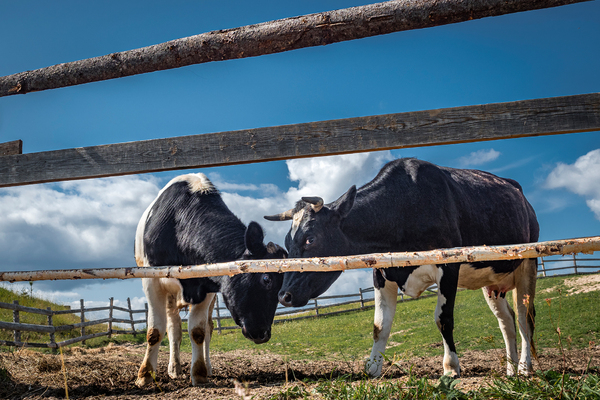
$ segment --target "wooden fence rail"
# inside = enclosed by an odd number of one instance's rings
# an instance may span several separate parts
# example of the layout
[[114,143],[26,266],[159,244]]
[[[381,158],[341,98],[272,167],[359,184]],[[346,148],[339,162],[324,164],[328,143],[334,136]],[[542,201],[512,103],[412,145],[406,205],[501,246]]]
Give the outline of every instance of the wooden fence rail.
[[[147,324],[147,316],[143,319],[134,320],[134,314],[142,313],[147,314],[147,309],[133,311],[129,297],[127,300],[128,308],[113,306],[113,298],[110,298],[110,305],[106,307],[85,307],[83,298],[80,302],[80,308],[63,310],[41,309],[19,305],[16,300],[11,303],[0,302],[0,308],[13,310],[13,322],[0,321],[0,329],[14,331],[14,341],[0,340],[0,345],[27,347],[43,347],[55,349],[78,342],[84,342],[89,339],[120,333],[130,333],[136,336],[135,324]],[[21,323],[20,312],[39,314],[47,316],[47,325]],[[49,343],[22,342],[22,332],[48,333],[50,338]],[[66,314],[79,314],[81,322],[66,325],[54,326],[53,317]],[[80,336],[62,341],[56,342],[55,333],[75,330],[80,328]],[[85,313],[109,311],[109,317],[105,318],[87,321],[85,319]],[[106,331],[89,334],[85,334],[85,328],[105,324],[109,327]],[[112,323],[128,324],[132,329],[118,330],[112,327]],[[113,318],[113,311],[127,312],[130,318]]]
[[414,0],[410,1],[391,1],[283,19],[235,28],[209,32],[133,50],[114,53],[94,58],[71,62],[0,77],[0,97],[82,84],[202,63],[259,56],[314,46],[318,46],[406,30],[426,28],[493,16],[571,4],[586,0]]
[[[12,303],[0,303],[0,308],[13,310],[13,322],[0,322],[0,329],[14,331],[14,341],[0,340],[0,345],[15,346],[57,348],[98,337],[116,334],[136,334],[135,324],[147,324],[148,305],[143,309],[137,310],[131,309],[131,300],[127,299],[128,308],[113,306],[113,298],[110,298],[110,306],[85,308],[83,300],[79,309],[60,310],[40,309],[19,305],[16,300]],[[374,297],[367,295],[375,290],[371,287],[364,289],[360,287],[358,293],[354,293],[329,296],[321,296],[313,300],[305,307],[297,309],[285,309],[279,306],[274,323],[280,323],[295,320],[327,316],[343,313],[373,308]],[[591,273],[600,272],[600,258],[585,258],[573,256],[573,257],[553,259],[546,257],[540,257],[538,264],[538,271],[540,278],[551,276],[564,275],[566,270],[568,274],[585,274],[588,269]],[[48,343],[30,343],[21,341],[21,332],[30,331],[52,335],[56,333],[77,329],[82,329],[79,337],[57,342],[52,340]],[[216,323],[216,330],[220,333],[226,330],[239,329],[237,325],[223,326],[223,321],[232,319],[226,307],[222,307],[217,297],[213,318]],[[83,322],[55,327],[50,324],[52,316],[66,314],[80,314]],[[40,325],[20,323],[20,312],[39,314],[48,317],[49,325]],[[94,312],[109,311],[109,317],[91,321],[84,321],[84,313]],[[398,302],[412,301],[436,295],[436,285],[426,289],[430,294],[421,296],[417,298],[405,298],[401,292]],[[84,335],[84,327],[108,324],[107,331]],[[130,318],[113,318],[113,311],[120,311],[128,314]],[[132,329],[113,329],[112,323],[128,324]],[[326,312],[330,308],[346,306],[356,304],[356,307]],[[135,320],[133,314],[144,313],[144,318]],[[547,265],[553,263],[569,264],[552,268]],[[187,322],[187,318],[182,318],[182,322]]]
[[144,278],[177,278],[181,279],[253,273],[301,271],[312,271],[323,272],[370,268],[384,268],[436,264],[531,258],[579,253],[591,254],[595,251],[600,251],[600,236],[509,245],[461,247],[414,252],[381,253],[334,257],[296,258],[277,260],[244,260],[192,266],[159,266],[110,268],[0,272],[0,281],[29,281],[67,279],[99,279],[116,278],[121,279]]
[[595,131],[600,130],[600,92],[569,96],[390,114],[233,131],[203,134],[33,153],[0,156],[0,187],[6,187],[31,184],[196,168],[202,168],[308,157],[480,141]]

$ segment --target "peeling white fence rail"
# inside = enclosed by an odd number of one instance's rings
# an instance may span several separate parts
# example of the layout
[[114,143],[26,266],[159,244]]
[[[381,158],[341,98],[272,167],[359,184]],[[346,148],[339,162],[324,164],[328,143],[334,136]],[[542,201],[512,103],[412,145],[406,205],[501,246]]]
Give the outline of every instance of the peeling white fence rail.
[[[137,320],[132,319],[134,314],[148,312],[144,310],[132,310],[128,298],[128,308],[113,306],[113,298],[110,298],[110,305],[106,307],[95,307],[85,308],[83,298],[81,302],[81,308],[61,310],[41,309],[19,305],[17,300],[12,303],[0,303],[0,308],[13,310],[13,322],[0,321],[0,329],[14,331],[14,341],[0,340],[0,345],[23,347],[40,347],[56,349],[75,343],[102,336],[109,336],[113,334],[130,333],[136,335],[135,324],[146,324],[147,317]],[[47,316],[48,320],[48,325],[20,323],[20,312],[39,314]],[[53,316],[64,314],[81,314],[81,323],[53,326]],[[50,337],[50,343],[22,342],[22,332],[48,333]],[[81,328],[81,336],[56,342],[54,335],[58,332],[70,331]],[[109,311],[109,318],[85,321],[85,313],[98,312],[100,311]],[[84,327],[107,324],[108,330],[91,334],[84,334]],[[132,330],[112,329],[113,323],[118,323],[130,325]],[[116,318],[112,317],[114,311],[129,313],[130,319]]]
[[[147,324],[147,302],[143,310],[131,310],[131,303],[128,298],[128,308],[114,306],[113,298],[109,298],[111,304],[107,307],[85,308],[83,298],[80,309],[54,311],[20,306],[16,300],[12,303],[0,303],[0,308],[13,310],[13,323],[0,323],[0,329],[13,330],[14,341],[0,340],[0,345],[34,347],[48,347],[54,349],[95,337],[126,333],[136,334],[135,325],[140,324]],[[275,323],[280,323],[288,321],[326,316],[361,310],[366,310],[374,307],[374,298],[368,294],[374,291],[373,286],[365,289],[359,288],[358,293],[319,297],[310,301],[306,307],[290,309],[279,306],[278,310],[286,309],[283,311],[277,311]],[[63,331],[63,327],[51,327],[46,325],[20,324],[20,312],[30,312],[50,316],[70,313],[74,314],[81,313],[81,323],[64,326],[70,329],[81,328],[81,336],[61,342],[50,341],[50,343],[29,343],[21,341],[21,332],[31,331],[51,334],[56,332]],[[538,278],[575,274],[600,273],[600,258],[576,257],[574,254],[572,258],[556,258],[540,257],[538,264]],[[223,326],[223,321],[232,319],[226,307],[222,307],[217,297],[212,319],[216,322],[216,330],[220,333],[225,330],[239,329],[238,325],[231,325]],[[84,313],[94,312],[109,310],[109,318],[85,322]],[[108,331],[89,335],[84,334],[85,327],[98,324],[108,324]],[[431,293],[417,298],[405,298],[401,292],[398,302],[417,300],[437,295],[435,285],[426,290]],[[113,311],[119,311],[129,313],[129,319],[113,318]],[[112,329],[112,323],[131,325],[131,330]],[[322,312],[326,309],[355,304],[356,307],[328,312]],[[134,320],[133,314],[145,313],[144,319]],[[182,322],[187,322],[185,315],[187,310],[183,309]],[[345,299],[339,303],[331,300]],[[555,267],[547,265],[554,263],[559,266]]]
[[315,271],[322,272],[369,268],[382,268],[412,266],[418,265],[532,258],[554,255],[562,255],[580,253],[591,253],[600,250],[600,236],[511,245],[464,247],[415,252],[384,253],[337,257],[304,258],[277,260],[249,260],[191,266],[138,267],[114,268],[55,270],[12,272],[0,272],[0,281],[24,281],[82,279],[104,279],[159,278],[163,277],[185,279],[185,278],[233,275],[244,273],[283,272],[294,271]]

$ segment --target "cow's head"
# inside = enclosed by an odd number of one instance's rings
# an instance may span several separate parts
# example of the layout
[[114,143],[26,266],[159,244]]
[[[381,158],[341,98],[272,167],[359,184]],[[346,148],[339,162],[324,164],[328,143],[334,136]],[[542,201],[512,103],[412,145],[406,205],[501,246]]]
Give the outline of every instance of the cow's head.
[[[241,328],[244,336],[258,344],[267,342],[271,336],[271,329],[278,302],[278,294],[283,281],[283,274],[277,273],[245,273],[224,279],[221,289],[224,300],[234,320]],[[251,221],[246,231],[245,236],[246,250],[241,259],[281,259],[287,257],[287,252],[281,247],[271,242],[264,246],[264,234],[259,224]]]
[[[333,256],[356,254],[356,250],[342,230],[342,223],[352,209],[356,195],[356,187],[352,186],[348,191],[333,203],[325,205],[320,197],[304,197],[297,203],[295,208],[280,214],[264,217],[268,220],[275,221],[292,220],[292,226],[285,239],[285,244],[289,252],[290,257],[303,258]],[[306,305],[309,299],[317,297],[326,291],[335,281],[342,272],[285,272],[282,288],[279,293],[279,301],[286,306],[300,307]]]

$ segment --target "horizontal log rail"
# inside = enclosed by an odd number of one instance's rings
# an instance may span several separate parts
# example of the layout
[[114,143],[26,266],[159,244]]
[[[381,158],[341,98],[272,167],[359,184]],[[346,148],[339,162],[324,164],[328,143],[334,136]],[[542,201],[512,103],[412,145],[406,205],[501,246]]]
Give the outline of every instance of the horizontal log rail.
[[196,168],[202,168],[270,161],[371,151],[559,134],[600,131],[600,93],[578,95],[392,114],[214,133],[32,153],[0,156],[0,187],[6,187],[31,184]]
[[324,257],[303,259],[265,260],[248,260],[192,266],[135,267],[117,268],[51,270],[12,272],[0,272],[0,281],[27,281],[81,279],[99,279],[164,278],[184,278],[232,275],[243,273],[285,272],[294,271],[317,271],[322,272],[369,268],[382,268],[451,263],[534,258],[545,256],[581,253],[592,253],[600,250],[600,236],[510,245],[465,247],[433,250],[427,251],[373,254],[337,257]]
[[405,0],[380,3],[283,19],[224,30],[214,31],[133,50],[114,53],[98,57],[56,65],[31,71],[0,77],[0,97],[76,85],[208,62],[259,56],[308,47],[317,46],[400,31],[425,28],[524,11],[553,7],[586,1],[582,0]]

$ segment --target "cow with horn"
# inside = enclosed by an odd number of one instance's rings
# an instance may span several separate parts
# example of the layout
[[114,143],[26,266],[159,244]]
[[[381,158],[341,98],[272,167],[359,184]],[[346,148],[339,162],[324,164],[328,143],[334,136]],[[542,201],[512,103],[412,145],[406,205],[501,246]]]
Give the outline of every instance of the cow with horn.
[[[264,217],[272,221],[293,220],[285,241],[290,257],[310,257],[337,256],[386,252],[421,251],[443,248],[484,245],[505,245],[538,241],[539,227],[534,210],[524,196],[521,186],[514,180],[501,178],[483,171],[440,167],[425,161],[410,159],[397,159],[387,164],[372,181],[358,189],[354,186],[334,202],[327,204],[320,197],[303,197],[294,208],[283,213]],[[382,370],[383,356],[396,309],[398,289],[408,296],[417,297],[430,285],[438,284],[438,298],[434,319],[444,340],[443,372],[458,377],[461,372],[453,337],[454,321],[453,312],[457,288],[482,289],[488,304],[498,319],[506,345],[507,357],[507,374],[528,373],[532,368],[531,358],[534,317],[533,299],[535,292],[537,259],[477,262],[378,269],[373,270],[375,293],[375,318],[373,332],[374,343],[367,367],[369,375],[379,376]],[[285,306],[300,307],[326,291],[342,272],[286,272],[278,300]],[[521,358],[518,359],[514,313],[504,296],[512,289],[518,317],[518,329],[522,338]]]

